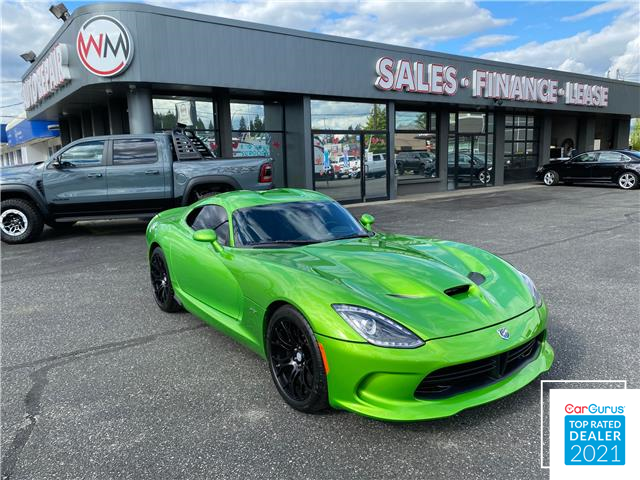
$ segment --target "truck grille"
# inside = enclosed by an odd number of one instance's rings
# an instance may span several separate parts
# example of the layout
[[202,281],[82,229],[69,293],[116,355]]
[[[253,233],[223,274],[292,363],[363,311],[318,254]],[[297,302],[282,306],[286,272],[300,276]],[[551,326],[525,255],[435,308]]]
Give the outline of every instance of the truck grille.
[[415,391],[416,398],[425,399],[442,399],[471,390],[483,387],[500,380],[520,369],[537,357],[545,332],[542,332],[536,337],[510,350],[494,356],[471,362],[438,369],[425,377]]

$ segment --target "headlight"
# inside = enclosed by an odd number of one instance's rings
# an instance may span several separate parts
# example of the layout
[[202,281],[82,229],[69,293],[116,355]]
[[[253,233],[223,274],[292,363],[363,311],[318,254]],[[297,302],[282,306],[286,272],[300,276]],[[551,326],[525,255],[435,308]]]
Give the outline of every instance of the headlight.
[[396,322],[378,313],[364,308],[348,305],[337,304],[332,306],[337,313],[359,334],[370,343],[381,347],[396,348],[417,348],[425,343],[412,332]]
[[519,272],[524,281],[528,288],[535,302],[535,306],[538,308],[542,306],[542,297],[535,286],[534,282],[525,273]]

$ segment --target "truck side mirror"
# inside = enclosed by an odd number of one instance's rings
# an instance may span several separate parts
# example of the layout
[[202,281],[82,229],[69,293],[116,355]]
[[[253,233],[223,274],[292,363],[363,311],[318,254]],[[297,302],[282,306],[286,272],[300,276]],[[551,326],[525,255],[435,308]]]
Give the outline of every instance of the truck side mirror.
[[366,231],[371,232],[372,230],[372,225],[374,224],[375,220],[375,218],[371,215],[366,213],[361,216],[360,221],[360,222]]
[[50,165],[51,165],[51,167],[58,169],[62,168],[62,163],[60,159],[60,156],[56,156],[52,161]]
[[223,252],[223,248],[218,241],[216,232],[211,229],[204,229],[193,232],[193,240],[200,242],[211,243],[214,249],[218,253]]

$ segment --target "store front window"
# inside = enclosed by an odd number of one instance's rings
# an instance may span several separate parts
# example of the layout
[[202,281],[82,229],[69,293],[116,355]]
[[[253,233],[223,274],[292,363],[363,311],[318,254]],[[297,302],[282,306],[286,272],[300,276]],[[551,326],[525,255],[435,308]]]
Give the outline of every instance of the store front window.
[[283,125],[283,109],[281,103],[277,102],[247,101],[231,101],[230,106],[232,133],[232,147],[233,157],[249,157],[266,156],[272,158],[276,169],[282,169],[284,164],[285,148]]
[[517,115],[510,114],[505,116],[505,133],[504,156],[505,160],[504,175],[504,179],[505,183],[510,183],[534,179],[538,163],[538,128],[535,116]]
[[395,153],[394,158],[398,184],[411,183],[417,183],[426,179],[438,178],[437,143],[437,114],[433,112],[403,111],[396,111],[395,132]]
[[476,112],[459,112],[450,114],[448,144],[448,190],[460,188],[479,187],[493,185],[494,179],[494,117],[492,113]]
[[388,198],[388,142],[386,105],[335,101],[311,100],[311,109],[313,149],[314,188],[340,201],[361,201]]
[[152,101],[153,109],[154,131],[160,132],[174,129],[179,123],[195,131],[196,135],[205,143],[216,157],[220,157],[219,138],[216,116],[215,105],[211,99],[187,97],[166,96],[168,97],[154,97]]

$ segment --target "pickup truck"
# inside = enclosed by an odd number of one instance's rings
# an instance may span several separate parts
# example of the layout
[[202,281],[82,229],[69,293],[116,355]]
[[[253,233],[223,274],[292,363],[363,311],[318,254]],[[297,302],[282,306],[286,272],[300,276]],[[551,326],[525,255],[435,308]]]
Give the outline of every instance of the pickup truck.
[[6,243],[26,243],[38,238],[45,224],[58,229],[68,228],[79,220],[126,218],[148,218],[165,209],[187,205],[203,197],[227,191],[243,189],[264,190],[272,188],[272,159],[265,157],[230,159],[218,159],[192,131],[177,128],[174,132],[132,135],[114,135],[82,138],[65,146],[46,161],[35,164],[0,168],[0,192],[2,197],[0,218],[1,240]]

